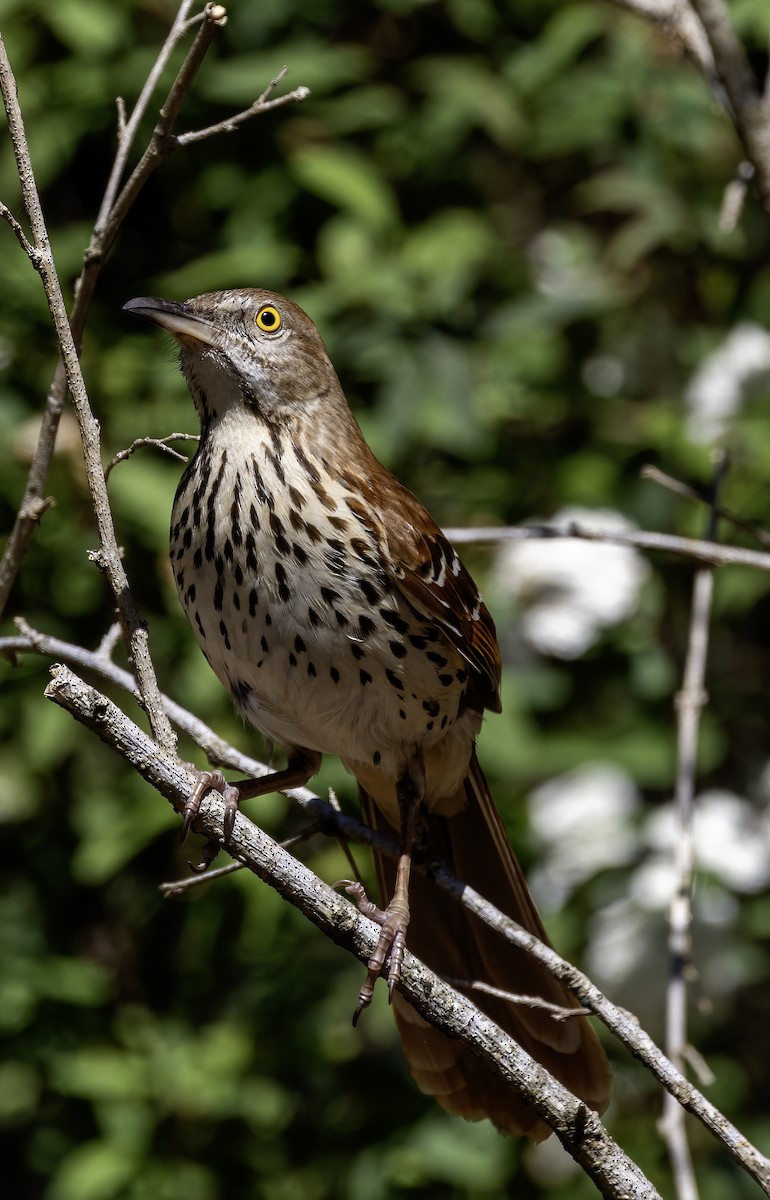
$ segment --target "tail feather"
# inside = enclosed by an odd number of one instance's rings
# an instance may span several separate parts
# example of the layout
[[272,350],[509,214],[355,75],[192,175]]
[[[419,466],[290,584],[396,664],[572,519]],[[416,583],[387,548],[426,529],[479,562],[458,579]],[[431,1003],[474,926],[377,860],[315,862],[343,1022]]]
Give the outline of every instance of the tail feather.
[[[536,959],[511,944],[419,873],[413,873],[410,885],[410,918],[407,946],[435,972],[449,977],[478,979],[504,991],[537,996],[564,1007],[578,1007],[576,999]],[[396,1021],[410,1071],[421,1090],[435,1097],[447,1110],[474,1121],[487,1116],[504,1133],[542,1140],[551,1132],[532,1109],[479,1059],[465,1042],[446,1036],[423,1020],[398,993],[393,997]],[[425,812],[429,845],[460,879],[545,943],[548,939],[474,753],[465,781],[466,805],[449,819]],[[481,992],[473,992],[473,1001],[562,1083],[598,1112],[607,1106],[611,1084],[609,1066],[596,1034],[584,1016],[558,1022],[544,1010],[510,1003]],[[391,835],[396,832],[368,793],[361,789],[366,822]],[[393,864],[375,855],[379,888],[385,899],[393,892]]]

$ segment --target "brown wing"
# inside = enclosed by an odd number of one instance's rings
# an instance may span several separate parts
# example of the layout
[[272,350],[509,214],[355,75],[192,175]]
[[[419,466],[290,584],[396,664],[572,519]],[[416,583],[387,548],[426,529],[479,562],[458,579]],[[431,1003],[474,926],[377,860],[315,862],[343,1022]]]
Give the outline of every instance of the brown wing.
[[447,639],[471,667],[480,706],[499,713],[501,707],[499,694],[501,662],[494,623],[473,580],[451,545],[419,500],[373,457],[366,444],[362,442],[370,470],[365,474],[342,473],[343,481],[366,499],[364,503],[349,499],[346,503],[362,523],[371,529],[375,527],[391,577],[410,606],[422,617],[435,622]]

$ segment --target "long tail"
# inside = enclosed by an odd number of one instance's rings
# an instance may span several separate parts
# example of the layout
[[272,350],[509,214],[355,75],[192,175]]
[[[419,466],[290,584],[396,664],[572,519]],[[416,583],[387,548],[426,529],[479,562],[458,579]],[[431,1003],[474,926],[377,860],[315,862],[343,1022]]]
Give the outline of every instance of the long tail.
[[[410,885],[410,918],[407,947],[438,974],[456,978],[478,979],[508,992],[537,996],[563,1007],[577,1006],[577,1001],[537,960],[510,944],[419,873],[413,872]],[[482,1062],[464,1042],[448,1037],[428,1024],[397,992],[394,998],[395,1017],[409,1068],[420,1090],[435,1097],[444,1108],[473,1121],[488,1117],[503,1133],[543,1140],[551,1131],[530,1107]],[[445,818],[425,813],[430,846],[461,879],[545,943],[548,939],[492,799],[483,774],[474,753],[465,781],[466,805],[456,816]],[[545,1011],[511,1003],[474,991],[473,1001],[562,1083],[597,1112],[605,1109],[612,1085],[609,1066],[596,1034],[583,1016],[557,1022]],[[397,835],[370,795],[362,789],[361,796],[365,820],[379,831]],[[376,856],[379,889],[386,900],[391,896],[394,878],[393,863]]]

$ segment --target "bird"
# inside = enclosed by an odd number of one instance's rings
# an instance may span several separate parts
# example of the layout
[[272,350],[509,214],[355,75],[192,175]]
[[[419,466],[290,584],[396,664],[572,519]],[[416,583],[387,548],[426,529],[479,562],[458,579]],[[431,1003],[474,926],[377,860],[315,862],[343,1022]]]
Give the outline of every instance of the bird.
[[[308,315],[291,300],[265,289],[236,288],[178,301],[139,296],[123,307],[172,335],[200,423],[199,446],[180,478],[171,513],[170,557],[178,594],[198,644],[245,720],[286,752],[287,766],[260,780],[224,786],[226,838],[241,798],[306,783],[317,772],[323,755],[336,755],[357,780],[364,821],[398,841],[396,864],[374,854],[382,909],[370,904],[359,884],[343,880],[354,899],[378,913],[381,930],[356,1007],[356,1018],[369,1003],[377,978],[386,975],[404,1053],[415,1084],[449,1111],[473,1121],[488,1117],[503,1134],[541,1140],[551,1132],[538,1115],[463,1042],[428,1025],[397,990],[405,945],[442,977],[482,981],[505,992],[533,996],[566,1009],[578,1007],[576,999],[540,962],[505,940],[410,866],[415,847],[422,847],[544,943],[549,941],[476,755],[476,739],[485,711],[500,712],[501,658],[493,620],[469,572],[421,502],[376,459],[356,421],[318,330]],[[584,1014],[558,1021],[543,1007],[528,1007],[474,991],[475,1003],[584,1103],[600,1113],[609,1101],[612,1075],[601,1043]],[[207,787],[223,780],[205,771],[185,811],[189,824]]]

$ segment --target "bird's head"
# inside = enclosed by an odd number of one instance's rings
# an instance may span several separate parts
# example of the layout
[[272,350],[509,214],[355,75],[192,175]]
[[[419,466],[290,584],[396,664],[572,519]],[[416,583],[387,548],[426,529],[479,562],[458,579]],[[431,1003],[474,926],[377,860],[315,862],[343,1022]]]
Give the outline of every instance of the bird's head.
[[284,419],[342,392],[318,331],[306,313],[290,300],[266,290],[245,288],[204,294],[182,302],[150,297],[135,298],[124,305],[124,310],[146,318],[172,335],[180,345],[180,365],[204,422],[239,404],[267,421]]

